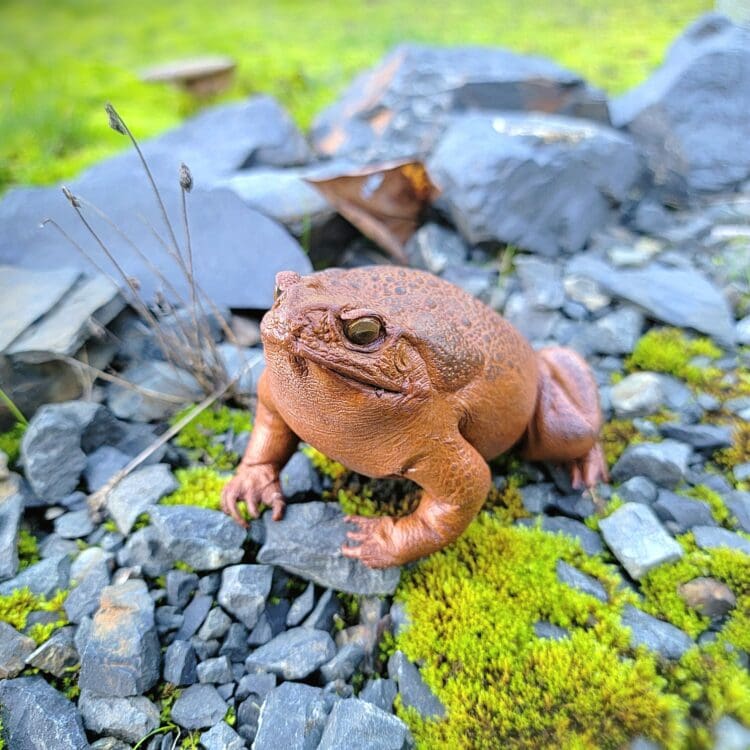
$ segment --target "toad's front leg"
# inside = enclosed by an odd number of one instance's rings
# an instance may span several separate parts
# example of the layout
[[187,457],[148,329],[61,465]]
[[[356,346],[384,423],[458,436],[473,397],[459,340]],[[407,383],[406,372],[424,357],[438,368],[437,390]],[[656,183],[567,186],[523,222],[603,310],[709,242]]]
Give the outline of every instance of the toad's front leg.
[[358,559],[371,568],[384,568],[403,564],[425,556],[442,548],[456,540],[479,511],[489,491],[491,478],[488,464],[459,434],[438,444],[430,455],[422,458],[405,472],[405,476],[421,485],[424,491],[417,510],[403,518],[381,517],[377,518],[347,517],[358,529],[347,534],[348,538],[359,546],[344,545],[342,552],[345,556]]
[[598,437],[602,421],[596,383],[586,362],[572,350],[561,347],[547,347],[537,353],[539,364],[539,388],[535,412],[524,437],[521,447],[524,458],[536,461],[547,461],[566,464],[570,470],[573,487],[577,489],[585,486],[591,488],[598,482],[608,480],[607,467]]

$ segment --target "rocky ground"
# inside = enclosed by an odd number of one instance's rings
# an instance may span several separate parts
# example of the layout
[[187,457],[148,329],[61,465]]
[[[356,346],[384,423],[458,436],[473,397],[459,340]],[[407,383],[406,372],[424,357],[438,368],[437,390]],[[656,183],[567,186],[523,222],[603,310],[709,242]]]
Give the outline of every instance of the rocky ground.
[[[412,486],[360,478],[306,445],[300,448],[281,474],[289,506],[281,523],[266,514],[245,532],[217,510],[219,494],[252,430],[250,411],[220,406],[204,412],[108,493],[103,518],[92,519],[87,500],[179,417],[177,403],[200,398],[200,383],[166,363],[156,334],[105,290],[97,306],[72,304],[84,283],[79,272],[49,279],[55,303],[36,311],[42,322],[6,314],[0,372],[22,373],[44,400],[56,400],[29,353],[65,320],[65,356],[78,356],[92,315],[115,332],[106,361],[128,382],[172,396],[168,401],[114,382],[91,386],[83,398],[45,405],[0,438],[0,740],[10,748],[392,748],[418,747],[744,748],[750,746],[750,176],[749,132],[735,142],[725,128],[750,100],[750,49],[740,31],[711,16],[684,34],[645,90],[613,102],[553,64],[501,53],[449,53],[406,47],[382,64],[392,75],[370,74],[319,120],[310,137],[317,155],[358,160],[409,155],[422,157],[444,193],[404,250],[412,263],[458,284],[502,313],[538,347],[553,342],[581,351],[595,371],[606,421],[602,436],[612,479],[593,495],[574,493],[560,468],[525,464],[512,455],[493,463],[493,489],[482,514],[456,545],[405,570],[372,571],[340,555],[345,511],[407,513],[417,499]],[[302,182],[308,146],[282,129],[275,149],[240,140],[224,164],[246,167],[230,177],[220,160],[206,160],[216,179],[301,238],[329,226],[334,211]],[[263,363],[256,323],[244,318],[242,354],[224,344],[215,320],[210,330],[233,368],[251,363],[239,391],[249,398]],[[360,237],[332,246],[342,266],[387,261],[376,247]],[[731,58],[746,76],[717,102],[709,97]],[[223,297],[223,305],[264,308],[269,293],[259,282],[246,299]],[[11,194],[0,206],[19,243],[17,207],[28,203]],[[556,115],[532,114],[541,77]],[[149,147],[156,162],[181,144],[177,135]],[[289,259],[260,254],[263,279]],[[390,117],[373,125],[373,96]],[[672,140],[669,152],[653,146],[666,127]],[[194,124],[187,127],[195,154],[203,150]],[[65,315],[48,319],[60,299],[68,299]],[[321,245],[311,239],[313,261],[323,263]],[[290,234],[284,235],[291,258],[298,247]],[[178,312],[163,325],[180,326]]]

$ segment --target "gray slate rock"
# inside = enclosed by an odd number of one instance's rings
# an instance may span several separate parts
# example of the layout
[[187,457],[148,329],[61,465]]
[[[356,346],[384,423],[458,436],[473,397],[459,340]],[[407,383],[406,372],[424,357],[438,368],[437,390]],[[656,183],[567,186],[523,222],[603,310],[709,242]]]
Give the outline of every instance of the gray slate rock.
[[171,713],[172,720],[181,727],[188,730],[205,729],[213,726],[224,718],[228,708],[227,704],[221,697],[213,685],[197,684],[189,687],[182,692],[173,705]]
[[45,748],[60,750],[86,750],[89,746],[80,716],[74,705],[40,676],[34,676],[0,681],[0,715],[3,725],[3,736],[11,750],[38,750]]
[[746,750],[750,745],[750,729],[744,726],[731,716],[726,715],[717,721],[714,727],[714,747],[718,750]]
[[[465,115],[454,119],[428,161],[430,174],[443,190],[441,197],[454,223],[470,243],[492,241],[510,244],[547,256],[581,250],[593,231],[609,221],[612,204],[622,202],[639,177],[641,166],[638,150],[628,136],[595,123],[542,114],[519,115],[502,111],[493,115]],[[542,184],[555,187],[552,192],[540,190]]]
[[187,605],[192,595],[198,586],[198,576],[194,573],[181,570],[170,570],[166,575],[166,582],[167,600],[170,605],[175,606],[181,609]]
[[[109,585],[111,579],[108,559],[102,554],[83,570],[75,574],[71,571],[71,578],[77,582],[76,586],[72,588],[65,601],[64,606],[68,619],[74,623],[80,623],[84,617],[92,616],[99,606],[101,594],[105,587]],[[95,550],[99,548],[89,548]],[[89,550],[84,550],[83,554]]]
[[315,495],[321,493],[321,484],[320,479],[309,458],[302,451],[296,451],[291,458],[280,472],[280,481],[283,494],[287,501],[305,499],[311,495]]
[[412,267],[428,270],[435,274],[440,274],[449,266],[456,266],[465,264],[468,252],[467,246],[458,234],[436,223],[428,222],[420,227],[407,241],[404,251]]
[[632,578],[638,580],[659,565],[680,559],[684,553],[681,546],[665,531],[649,506],[630,502],[615,510],[609,517],[600,520],[599,525],[607,545]]
[[302,626],[321,630],[330,631],[333,626],[334,616],[341,613],[342,610],[340,601],[333,590],[327,589],[321,596],[311,613],[303,623]]
[[24,497],[19,493],[14,493],[4,499],[0,493],[0,582],[16,575],[19,566],[18,549],[18,540],[20,525],[24,507]]
[[208,640],[222,638],[230,627],[231,619],[220,607],[215,607],[210,611],[203,624],[198,632],[198,637],[204,640]]
[[310,614],[315,604],[315,588],[313,583],[309,583],[304,592],[293,601],[286,617],[286,625],[292,627],[299,625],[302,620]]
[[341,99],[318,115],[313,125],[311,136],[315,150],[326,157],[343,155],[369,160],[422,156],[429,153],[452,113],[481,110],[543,110],[608,122],[606,99],[602,92],[590,87],[577,75],[541,57],[524,56],[504,49],[481,47],[436,47],[406,43],[395,48],[373,69],[357,77]]
[[622,481],[635,476],[644,476],[659,486],[672,489],[686,476],[688,469],[688,463],[692,450],[690,446],[676,441],[667,439],[659,443],[644,443],[629,446],[620,457],[612,470],[612,478],[616,481]]
[[391,713],[393,709],[393,705],[398,689],[395,681],[389,678],[369,679],[359,695],[360,699],[371,703],[384,711]]
[[178,483],[172,474],[167,464],[156,464],[135,471],[126,477],[107,495],[107,509],[121,533],[125,535],[129,534],[136,520],[142,513],[146,512],[164,496],[178,489]]
[[28,587],[33,594],[49,598],[57,592],[68,588],[71,565],[70,555],[55,555],[41,560],[25,569],[13,578],[0,584],[0,596],[8,595],[15,589]]
[[553,624],[547,621],[536,621],[533,626],[534,633],[537,638],[559,641],[568,638],[570,635],[569,631],[565,628]]
[[696,424],[666,423],[659,426],[660,433],[664,436],[689,445],[698,450],[712,450],[732,445],[732,428],[725,425]]
[[608,597],[606,591],[601,583],[596,579],[586,574],[562,560],[558,560],[556,564],[556,571],[558,579],[563,583],[569,586],[592,596],[603,602],[608,602]]
[[622,623],[631,629],[631,642],[637,646],[642,645],[668,659],[678,659],[690,648],[694,645],[692,639],[683,631],[670,624],[653,617],[631,605],[626,605],[623,610]]
[[750,533],[750,492],[733,491],[724,498],[724,502],[726,506],[730,511],[737,522],[741,530]]
[[246,662],[247,666],[276,674],[288,680],[296,680],[303,679],[332,659],[336,653],[336,648],[332,638],[327,632],[301,627],[297,627],[283,632],[251,653]]
[[185,686],[194,684],[197,680],[197,662],[195,652],[189,641],[175,640],[168,647],[164,656],[163,676],[164,680],[178,686]]
[[739,550],[750,556],[750,540],[734,532],[725,529],[712,526],[695,526],[692,530],[697,544],[700,548],[705,549],[726,548]]
[[186,640],[192,637],[200,628],[212,606],[213,600],[210,595],[196,594],[185,609],[183,624],[175,635],[175,639]]
[[261,708],[256,735],[252,746],[253,750],[278,750],[282,748],[295,748],[295,750],[317,750],[330,709],[330,700],[322,689],[298,683],[286,682],[269,692]]
[[116,473],[127,465],[132,458],[114,446],[102,446],[87,456],[87,462],[83,474],[84,480],[89,492],[93,493],[105,485],[112,477]]
[[658,489],[647,477],[635,476],[622,483],[617,489],[617,494],[623,501],[639,503],[649,505],[656,501],[658,494]]
[[632,352],[643,328],[645,318],[641,312],[631,307],[623,307],[596,320],[591,328],[591,334],[590,339],[593,351],[602,354],[622,355]]
[[620,418],[629,418],[653,414],[659,411],[664,404],[665,397],[663,392],[661,379],[653,372],[636,372],[627,376],[611,387],[609,392],[611,404],[616,416]]
[[222,580],[217,599],[223,608],[232,614],[248,628],[252,629],[257,623],[265,607],[267,599],[271,589],[273,574],[273,567],[265,565],[235,565],[225,568],[222,574]]
[[[589,555],[595,555],[603,550],[602,542],[598,533],[576,520],[559,516],[541,516],[541,529],[550,533],[560,533],[566,536],[579,541],[583,550]],[[534,527],[538,519],[520,519],[516,524],[521,526]]]
[[663,66],[642,84],[611,102],[612,119],[617,126],[627,128],[644,148],[656,183],[666,198],[682,197],[686,191],[714,191],[733,187],[750,176],[750,126],[745,115],[750,108],[750,30],[734,26],[724,17],[710,13],[701,17],[685,30],[669,50]]
[[709,505],[702,501],[681,496],[662,489],[659,493],[657,502],[652,506],[657,516],[669,531],[675,534],[680,534],[685,532],[697,525],[716,526],[717,524],[712,515]]
[[87,536],[93,532],[95,527],[86,508],[80,510],[72,511],[64,514],[55,519],[54,524],[55,533],[62,538],[67,539],[79,539]]
[[79,664],[79,656],[74,640],[75,628],[68,626],[56,630],[49,639],[36,648],[26,659],[27,664],[59,678],[65,676],[74,667]]
[[25,668],[27,659],[36,648],[35,642],[30,638],[17,631],[8,623],[0,620],[0,679],[13,678]]
[[203,684],[225,684],[233,681],[232,666],[226,655],[207,659],[197,665],[197,673],[199,682]]
[[225,721],[220,721],[209,730],[200,735],[200,740],[201,744],[205,750],[243,750],[246,746],[244,741]]
[[335,503],[312,502],[287,507],[283,521],[272,521],[270,512],[264,513],[265,542],[258,554],[258,562],[280,566],[287,571],[325,587],[356,594],[393,594],[401,576],[399,568],[374,570],[363,565],[358,561],[343,556],[339,549],[346,540],[346,533],[348,529],[339,506]]
[[174,557],[162,542],[161,538],[154,526],[147,526],[131,534],[126,543],[117,553],[117,562],[120,567],[127,567],[138,566],[148,577],[156,577],[164,574],[171,569],[175,561]]
[[276,675],[268,673],[256,673],[243,676],[238,685],[235,694],[236,700],[244,700],[252,695],[262,700],[272,689],[276,687],[277,681]]
[[160,720],[158,707],[144,696],[138,696],[125,698],[121,697],[98,696],[87,691],[82,691],[78,704],[85,726],[89,731],[102,735],[109,735],[130,743],[136,743],[159,726]]
[[414,707],[422,718],[443,717],[445,713],[445,709],[439,700],[424,682],[416,666],[409,661],[403,652],[397,650],[390,657],[388,663],[388,676],[397,683],[402,702],[405,707]]
[[516,256],[513,261],[520,281],[522,290],[527,300],[534,308],[544,310],[556,310],[562,307],[565,297],[560,266],[554,262],[532,256]]
[[162,542],[174,559],[183,561],[196,570],[215,570],[239,561],[243,555],[242,545],[245,539],[246,532],[228,516],[220,512],[193,506],[154,506],[150,512],[151,521]]
[[365,651],[361,645],[352,642],[345,645],[338,649],[334,657],[329,661],[320,667],[320,671],[322,680],[327,683],[338,679],[346,681],[350,679],[357,669],[365,657]]
[[352,739],[356,737],[356,746],[362,750],[404,750],[408,745],[408,728],[401,719],[380,709],[371,703],[353,698],[334,703],[317,750],[349,750],[352,746]]
[[107,587],[102,594],[100,607],[93,619],[92,629],[81,654],[81,668],[79,683],[82,690],[111,697],[125,697],[143,694],[158,682],[160,671],[160,648],[154,621],[154,605],[144,581],[133,579],[117,585]]
[[722,291],[700,272],[692,268],[675,268],[655,262],[644,268],[634,269],[614,269],[602,260],[586,254],[573,257],[565,272],[590,278],[612,295],[638,306],[649,317],[668,324],[683,328],[690,328],[713,337],[720,343],[731,346],[734,341],[734,319],[728,302]]
[[219,655],[228,657],[233,663],[243,663],[249,652],[248,642],[248,630],[240,623],[233,622],[230,626],[219,650]]

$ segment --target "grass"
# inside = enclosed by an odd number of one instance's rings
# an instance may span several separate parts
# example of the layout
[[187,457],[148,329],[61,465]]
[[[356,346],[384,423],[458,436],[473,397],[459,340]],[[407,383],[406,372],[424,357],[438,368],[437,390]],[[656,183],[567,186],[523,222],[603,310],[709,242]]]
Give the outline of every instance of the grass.
[[236,84],[224,97],[230,99],[265,91],[279,98],[303,128],[309,125],[315,113],[334,100],[356,72],[375,63],[391,46],[406,40],[446,44],[468,43],[505,46],[520,52],[546,55],[614,94],[641,82],[659,63],[668,44],[688,22],[713,5],[705,0],[668,0],[658,4],[643,0],[574,0],[564,3],[552,0],[523,4],[505,0],[479,0],[471,4],[452,0],[434,5],[398,0],[343,1],[315,4],[298,0],[229,2],[218,6],[205,0],[167,3],[162,0],[133,0],[127,3],[103,3],[92,0],[4,0],[0,5],[0,101],[4,102],[0,124],[0,190],[16,183],[48,184],[75,174],[82,168],[124,147],[124,141],[106,128],[101,108],[107,99],[114,102],[138,136],[148,137],[176,124],[197,105],[170,88],[140,83],[137,71],[147,65],[196,54],[229,54],[239,62]]

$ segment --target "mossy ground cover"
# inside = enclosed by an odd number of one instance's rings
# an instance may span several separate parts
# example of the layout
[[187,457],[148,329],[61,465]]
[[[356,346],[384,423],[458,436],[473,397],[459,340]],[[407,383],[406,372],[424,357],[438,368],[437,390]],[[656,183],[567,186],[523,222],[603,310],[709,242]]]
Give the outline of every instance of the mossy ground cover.
[[567,3],[548,0],[527,4],[498,0],[465,3],[454,0],[434,5],[396,0],[317,3],[289,0],[270,3],[232,1],[219,6],[206,0],[167,3],[163,0],[133,0],[122,5],[91,0],[7,0],[0,5],[0,101],[4,102],[0,125],[0,188],[16,183],[46,184],[64,178],[123,147],[122,141],[103,126],[102,105],[111,99],[136,133],[144,138],[171,127],[196,108],[196,104],[170,88],[141,83],[137,71],[148,65],[195,54],[228,54],[238,61],[237,81],[224,98],[233,99],[260,91],[277,96],[303,128],[319,110],[331,102],[358,71],[375,63],[391,46],[406,40],[434,43],[500,45],[520,52],[546,55],[581,74],[610,92],[620,92],[642,81],[660,63],[667,45],[689,21],[713,6],[708,0],[673,0],[661,4],[642,0],[573,0]]

